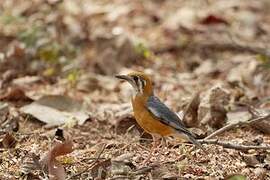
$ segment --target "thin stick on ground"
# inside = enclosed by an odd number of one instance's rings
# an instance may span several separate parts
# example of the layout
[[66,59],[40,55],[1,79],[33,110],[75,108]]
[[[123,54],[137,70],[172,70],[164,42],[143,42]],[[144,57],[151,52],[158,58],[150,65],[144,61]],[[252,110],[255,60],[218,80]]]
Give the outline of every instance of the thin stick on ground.
[[232,143],[227,142],[218,140],[219,139],[214,139],[208,140],[202,139],[204,140],[198,140],[200,143],[205,144],[213,144],[221,146],[225,148],[233,149],[237,150],[241,150],[245,151],[243,150],[258,149],[269,150],[270,148],[270,146],[264,145],[265,146],[260,146],[244,145]]
[[270,114],[267,114],[267,115],[251,119],[247,121],[240,121],[236,123],[233,124],[229,124],[219,129],[211,134],[205,138],[203,139],[206,140],[210,139],[220,134],[222,134],[222,133],[231,129],[238,126],[248,125],[249,124],[258,122],[270,118]]

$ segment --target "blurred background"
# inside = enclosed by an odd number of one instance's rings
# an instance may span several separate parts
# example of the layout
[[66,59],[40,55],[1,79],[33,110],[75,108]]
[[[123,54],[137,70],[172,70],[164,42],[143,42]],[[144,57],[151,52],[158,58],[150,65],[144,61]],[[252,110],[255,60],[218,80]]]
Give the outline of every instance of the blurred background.
[[[13,102],[7,106],[17,109],[30,102],[46,95],[59,95],[68,96],[81,102],[90,117],[87,123],[71,130],[71,134],[79,137],[75,144],[79,149],[88,148],[105,139],[120,142],[128,142],[132,137],[125,133],[130,126],[136,123],[131,114],[130,103],[131,87],[126,83],[119,82],[114,76],[118,74],[125,74],[132,71],[143,71],[151,75],[154,81],[156,94],[169,106],[180,114],[184,111],[188,114],[185,121],[187,126],[199,128],[198,136],[204,137],[240,115],[245,119],[247,114],[232,114],[236,110],[240,110],[234,104],[248,104],[264,112],[269,108],[270,84],[270,51],[269,47],[270,37],[270,0],[218,0],[147,0],[51,0],[1,0],[0,7],[0,103]],[[36,130],[45,133],[44,125],[21,118],[19,122],[21,132],[29,132]],[[234,133],[224,139],[250,137],[253,141],[258,132],[248,129],[248,131]],[[236,165],[221,172],[211,166],[214,170],[210,174],[223,177],[233,172],[240,172],[240,166]],[[119,155],[115,151],[124,147],[116,143],[113,150],[109,152],[108,157]],[[269,133],[269,123],[257,127],[265,133]],[[188,169],[176,171],[180,174],[193,174],[199,173]],[[253,169],[248,168],[244,173],[251,176]],[[268,142],[269,136],[258,135]],[[62,99],[56,99],[52,102],[64,103]],[[45,148],[49,143],[45,140],[44,145],[38,145]],[[82,153],[78,158],[91,155]],[[195,93],[202,98],[196,101]],[[20,145],[24,148],[29,148],[26,143]],[[87,141],[80,136],[87,134]],[[226,162],[228,167],[236,163]],[[139,133],[135,132],[132,136],[139,137]],[[211,152],[217,156],[221,152]],[[136,162],[140,164],[141,160],[137,158]],[[100,134],[109,128],[104,135]],[[11,175],[13,170],[8,166]],[[175,160],[175,155],[169,157]],[[71,162],[69,169],[73,166]]]

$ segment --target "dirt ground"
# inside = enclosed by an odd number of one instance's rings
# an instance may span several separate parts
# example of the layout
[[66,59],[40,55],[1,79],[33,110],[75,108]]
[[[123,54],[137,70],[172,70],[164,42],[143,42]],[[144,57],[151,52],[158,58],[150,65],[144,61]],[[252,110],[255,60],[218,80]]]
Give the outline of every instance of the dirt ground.
[[[270,125],[269,120],[270,108],[270,52],[268,45],[270,38],[270,1],[235,0],[177,0],[173,1],[159,0],[144,1],[140,0],[28,0],[3,0],[0,4],[0,179],[163,179],[270,179]],[[181,116],[185,124],[201,141],[206,152],[196,148],[190,143],[171,137],[166,137],[148,160],[153,139],[140,128],[133,116],[131,105],[132,89],[130,85],[115,78],[116,74],[126,74],[133,71],[142,71],[150,75],[154,82],[155,94],[167,105]],[[210,135],[218,131],[217,135]]]

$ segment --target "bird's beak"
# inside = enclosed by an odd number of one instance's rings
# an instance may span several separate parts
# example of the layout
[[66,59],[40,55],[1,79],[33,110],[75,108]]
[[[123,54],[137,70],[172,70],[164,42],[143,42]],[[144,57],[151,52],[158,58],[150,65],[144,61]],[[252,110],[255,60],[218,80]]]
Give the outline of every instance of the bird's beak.
[[115,77],[119,79],[121,79],[125,80],[129,82],[131,81],[131,78],[127,75],[116,75]]
[[138,88],[136,86],[136,84],[131,76],[127,75],[116,75],[115,77],[119,79],[125,80],[126,81],[130,84],[131,84],[134,89]]

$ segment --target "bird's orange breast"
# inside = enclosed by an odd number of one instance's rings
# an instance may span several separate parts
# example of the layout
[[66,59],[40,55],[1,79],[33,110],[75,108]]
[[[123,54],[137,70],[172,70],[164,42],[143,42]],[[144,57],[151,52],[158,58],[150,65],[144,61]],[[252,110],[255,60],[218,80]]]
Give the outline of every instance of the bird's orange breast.
[[148,111],[147,107],[145,105],[147,99],[146,98],[148,97],[138,96],[132,100],[132,104],[135,118],[138,124],[147,132],[151,134],[157,134],[163,136],[167,136],[173,134],[174,134],[174,129],[160,122],[157,117],[156,117]]

